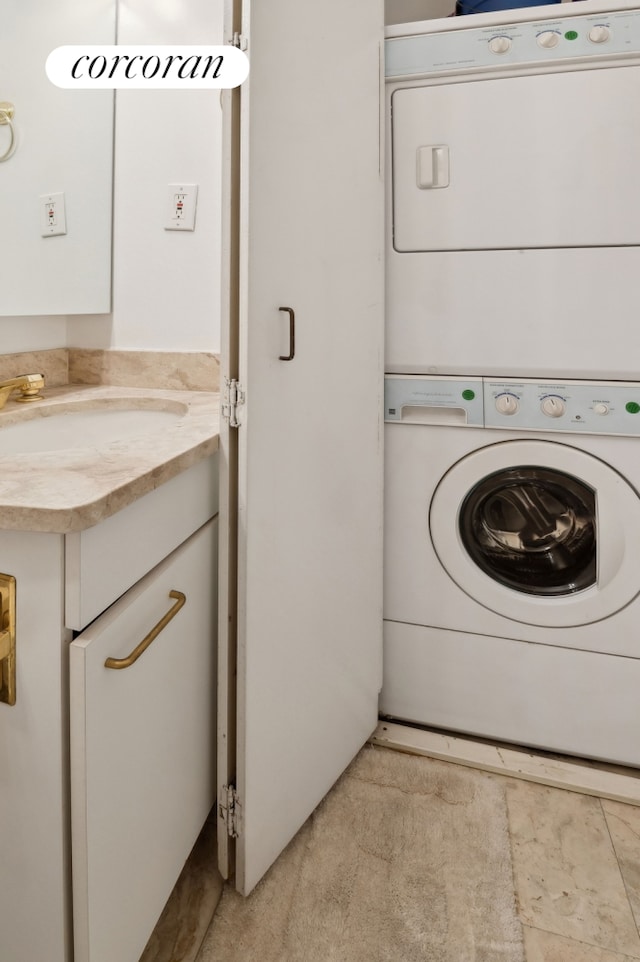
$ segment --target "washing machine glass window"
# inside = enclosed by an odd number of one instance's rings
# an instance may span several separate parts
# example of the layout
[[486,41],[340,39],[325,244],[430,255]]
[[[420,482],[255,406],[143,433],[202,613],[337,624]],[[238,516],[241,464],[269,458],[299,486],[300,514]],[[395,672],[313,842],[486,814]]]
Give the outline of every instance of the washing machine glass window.
[[562,596],[581,591],[594,585],[597,578],[596,493],[583,482],[561,471],[537,466],[519,466],[500,470],[486,477],[471,489],[462,504],[459,516],[460,537],[468,553],[481,570],[500,583],[525,594],[545,596]]

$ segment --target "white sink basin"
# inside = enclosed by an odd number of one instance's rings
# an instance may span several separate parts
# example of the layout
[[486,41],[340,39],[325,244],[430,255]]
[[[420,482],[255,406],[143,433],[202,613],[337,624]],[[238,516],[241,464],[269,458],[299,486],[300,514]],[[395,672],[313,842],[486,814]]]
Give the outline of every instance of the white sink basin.
[[0,428],[0,456],[88,448],[101,448],[116,442],[147,438],[151,435],[162,433],[179,422],[183,416],[183,410],[158,410],[135,407],[126,409],[105,406],[95,408],[69,408],[58,410],[44,407],[38,411],[25,412],[25,417]]

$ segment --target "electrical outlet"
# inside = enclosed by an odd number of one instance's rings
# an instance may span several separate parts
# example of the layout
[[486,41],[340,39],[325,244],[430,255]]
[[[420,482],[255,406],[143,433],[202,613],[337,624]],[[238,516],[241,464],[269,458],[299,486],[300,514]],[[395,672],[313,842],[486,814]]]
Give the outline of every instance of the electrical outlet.
[[165,230],[194,231],[198,190],[198,184],[169,184],[168,189],[168,214],[165,226]]
[[44,237],[67,234],[66,225],[65,198],[64,192],[59,192],[41,195],[39,197],[41,216],[40,215],[41,231],[41,235]]

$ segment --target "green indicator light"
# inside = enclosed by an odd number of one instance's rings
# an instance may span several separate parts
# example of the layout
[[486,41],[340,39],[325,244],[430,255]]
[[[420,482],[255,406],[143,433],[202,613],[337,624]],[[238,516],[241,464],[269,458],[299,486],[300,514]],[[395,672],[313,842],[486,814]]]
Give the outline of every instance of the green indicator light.
[[631,414],[636,414],[640,413],[640,404],[634,401],[629,401],[625,406],[627,412]]
[[564,35],[565,39],[570,40],[574,40],[578,38],[578,33],[574,30],[569,30],[571,31],[567,31]]
[[474,391],[470,389],[465,389],[462,393],[462,398],[465,400],[470,401],[474,399],[476,395]]

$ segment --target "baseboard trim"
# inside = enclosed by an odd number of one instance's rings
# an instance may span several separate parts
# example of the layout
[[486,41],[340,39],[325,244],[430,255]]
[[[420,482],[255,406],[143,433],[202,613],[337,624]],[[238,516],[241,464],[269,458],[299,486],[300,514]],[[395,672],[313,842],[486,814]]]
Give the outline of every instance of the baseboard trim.
[[588,795],[606,798],[640,807],[640,770],[623,768],[579,759],[565,759],[485,741],[477,740],[381,720],[369,742],[374,745],[433,758],[505,776],[517,778]]

